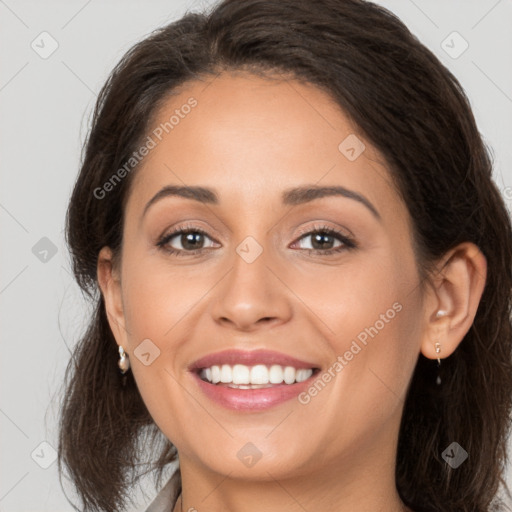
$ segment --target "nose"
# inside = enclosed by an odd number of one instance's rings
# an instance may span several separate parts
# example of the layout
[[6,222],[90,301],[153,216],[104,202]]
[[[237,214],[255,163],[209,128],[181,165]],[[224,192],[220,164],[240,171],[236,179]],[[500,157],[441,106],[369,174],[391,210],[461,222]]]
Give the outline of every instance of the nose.
[[215,322],[237,330],[248,332],[265,327],[272,327],[288,321],[292,314],[292,305],[291,300],[293,295],[284,283],[286,282],[282,270],[275,262],[271,262],[265,249],[254,261],[250,262],[237,254],[234,255],[232,267],[216,289],[216,295],[212,299],[213,307],[212,312]]

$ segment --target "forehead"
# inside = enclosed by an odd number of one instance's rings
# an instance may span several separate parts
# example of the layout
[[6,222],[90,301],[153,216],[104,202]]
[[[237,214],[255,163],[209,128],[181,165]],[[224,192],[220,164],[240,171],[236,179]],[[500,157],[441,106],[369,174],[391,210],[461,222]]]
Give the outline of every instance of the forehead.
[[364,139],[336,103],[322,89],[295,80],[275,77],[271,79],[243,73],[223,73],[217,76],[187,83],[176,93],[171,95],[154,115],[149,134],[154,144],[137,171],[132,188],[131,202],[140,208],[161,187],[169,184],[182,185],[200,185],[214,187],[226,201],[257,205],[262,200],[274,197],[281,199],[281,190],[303,184],[333,185],[337,184],[360,190],[364,187],[366,196],[377,204],[383,193],[394,194],[389,175],[382,158]]

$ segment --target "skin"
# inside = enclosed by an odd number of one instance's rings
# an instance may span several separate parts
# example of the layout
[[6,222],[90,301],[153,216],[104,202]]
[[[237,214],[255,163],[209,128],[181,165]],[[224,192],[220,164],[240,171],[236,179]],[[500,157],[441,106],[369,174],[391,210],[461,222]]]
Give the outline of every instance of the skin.
[[[128,354],[137,386],[157,426],[178,448],[184,492],[173,510],[222,511],[406,511],[395,486],[395,454],[405,394],[419,354],[436,360],[435,341],[441,344],[441,358],[451,355],[471,327],[485,282],[487,261],[475,245],[465,242],[444,255],[430,286],[422,287],[412,243],[412,222],[393,185],[385,161],[322,90],[293,80],[270,80],[240,73],[224,73],[213,79],[188,83],[177,95],[171,96],[158,113],[154,126],[166,121],[192,95],[199,103],[148,155],[134,178],[126,207],[121,262],[115,266],[110,249],[104,246],[98,258],[98,277],[114,337]],[[307,405],[293,399],[265,411],[232,411],[210,401],[200,390],[186,367],[201,356],[229,348],[277,350],[329,369],[364,329],[374,325],[396,302],[403,307]],[[364,196],[381,215],[378,220],[362,202],[335,195],[296,206],[283,206],[280,195],[284,189],[307,184],[343,186]],[[202,254],[177,257],[155,247],[159,237],[184,224],[207,231]],[[327,255],[308,253],[315,240],[307,232],[327,225],[353,237],[358,247]],[[213,187],[219,195],[219,204],[205,204],[183,197],[167,197],[154,203],[142,217],[145,205],[163,186],[175,184]],[[364,152],[352,162],[337,147],[349,134],[356,134],[367,146]],[[248,235],[254,238],[264,251],[250,264],[235,251]],[[132,352],[148,337],[161,354],[147,367]],[[236,454],[249,441],[263,454],[255,465],[246,468]],[[178,235],[169,244],[180,250],[187,241]],[[324,248],[336,248],[343,242],[333,238]]]

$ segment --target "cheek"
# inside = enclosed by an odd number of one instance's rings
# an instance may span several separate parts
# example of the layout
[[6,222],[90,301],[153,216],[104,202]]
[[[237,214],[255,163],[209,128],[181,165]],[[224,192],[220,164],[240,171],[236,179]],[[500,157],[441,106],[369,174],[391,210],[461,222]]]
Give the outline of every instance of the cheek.
[[123,283],[123,299],[129,343],[131,368],[141,396],[153,420],[166,437],[174,443],[186,437],[186,426],[176,418],[176,411],[188,411],[191,407],[189,395],[183,390],[181,382],[184,361],[178,334],[186,323],[187,315],[202,293],[184,285],[171,274],[164,278],[164,274],[151,271],[138,261],[131,268],[127,266],[127,278]]
[[[380,307],[369,307],[368,302],[352,302],[338,321],[338,335],[329,339],[333,355],[332,359],[331,372],[335,375],[325,387],[326,391],[319,392],[316,398],[311,398],[311,405],[322,415],[326,425],[336,425],[335,429],[327,427],[324,436],[330,446],[347,446],[356,453],[367,448],[382,432],[390,432],[397,428],[409,383],[419,352],[419,331],[416,326],[416,310],[411,300],[394,300],[398,295],[391,293],[374,302]],[[334,409],[332,403],[338,404]]]
[[171,268],[163,259],[153,257],[143,256],[125,261],[125,278],[123,282],[123,300],[126,323],[134,342],[141,337],[163,340],[167,343],[172,343],[172,333],[180,321],[186,318],[189,313],[196,307],[201,299],[213,286],[216,280],[212,272],[207,272],[199,265],[195,268],[184,271],[178,267]]
[[[342,379],[336,379],[340,394],[360,397],[362,401],[370,401],[362,410],[369,410],[373,407],[382,410],[389,401],[396,402],[404,394],[418,356],[421,339],[421,295],[417,286],[418,278],[413,257],[397,261],[383,256],[346,270],[326,281],[322,291],[324,306],[318,306],[319,315],[326,326],[324,330],[333,362],[337,360],[344,368],[339,373],[343,375]],[[319,294],[315,304],[321,304]]]
[[[208,296],[208,291],[212,289],[218,280],[218,273],[208,272],[200,265],[194,268],[189,267],[186,272],[176,267],[172,268],[164,260],[135,254],[135,251],[123,261],[123,300],[125,320],[128,333],[131,367],[142,398],[155,422],[169,439],[178,440],[185,436],[186,427],[176,420],[172,411],[189,410],[195,403],[183,389],[180,382],[183,376],[183,367],[189,362],[184,353],[183,348],[193,331],[193,324],[195,316]],[[202,413],[200,409],[196,413],[199,418]]]

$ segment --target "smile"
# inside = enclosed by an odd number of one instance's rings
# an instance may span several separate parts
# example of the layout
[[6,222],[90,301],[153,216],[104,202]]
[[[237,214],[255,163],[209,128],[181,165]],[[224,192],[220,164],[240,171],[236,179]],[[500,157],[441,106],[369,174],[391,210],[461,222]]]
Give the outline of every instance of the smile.
[[252,366],[240,364],[230,365],[224,364],[201,369],[199,375],[204,381],[218,385],[241,389],[257,389],[271,387],[278,384],[283,384],[290,385],[302,382],[311,377],[315,369],[313,368],[306,369],[302,368],[298,369],[292,366],[284,366],[275,364],[270,366],[259,364]]

